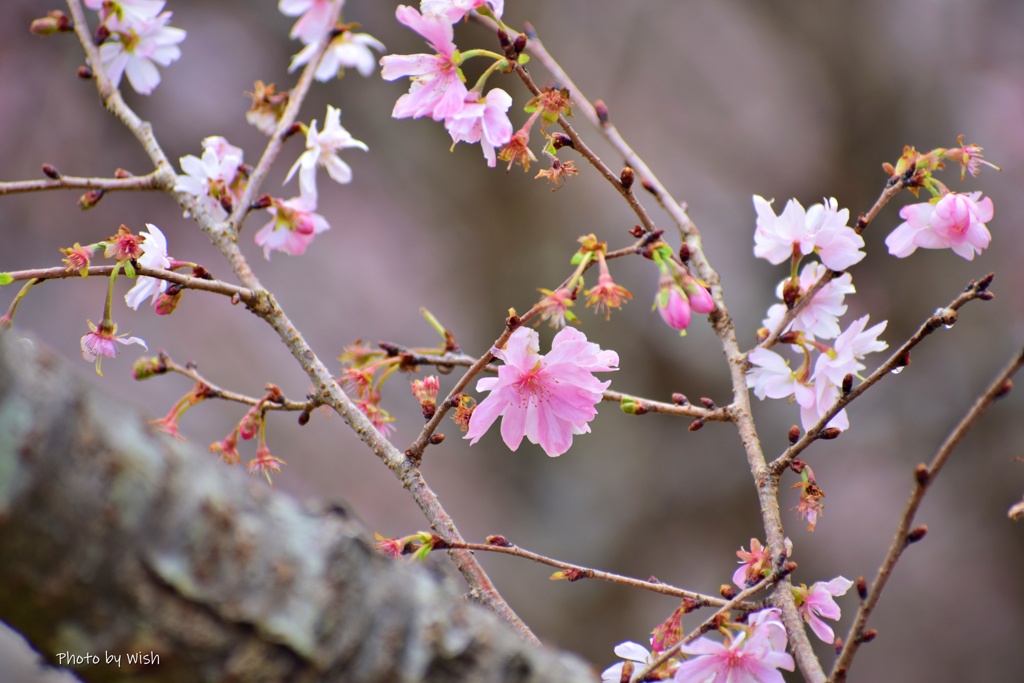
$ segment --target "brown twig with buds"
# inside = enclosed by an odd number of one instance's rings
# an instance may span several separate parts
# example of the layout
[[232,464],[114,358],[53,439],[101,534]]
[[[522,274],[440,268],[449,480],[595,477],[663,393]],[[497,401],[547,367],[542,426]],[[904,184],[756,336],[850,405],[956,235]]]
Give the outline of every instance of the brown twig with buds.
[[914,517],[927,491],[957,445],[997,399],[1004,395],[1011,378],[1024,364],[1024,349],[1021,349],[975,402],[941,445],[928,465],[919,465],[915,470],[915,483],[895,535],[884,560],[860,607],[847,635],[844,647],[834,665],[829,678],[829,683],[839,683],[846,680],[851,662],[862,642],[866,642],[869,633],[864,628],[899,558],[909,544],[921,539],[926,531],[925,527],[912,528]]

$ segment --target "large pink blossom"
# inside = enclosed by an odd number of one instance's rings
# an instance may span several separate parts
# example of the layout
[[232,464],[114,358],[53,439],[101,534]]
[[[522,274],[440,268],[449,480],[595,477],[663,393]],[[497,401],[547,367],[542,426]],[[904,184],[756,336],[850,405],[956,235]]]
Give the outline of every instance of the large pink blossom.
[[292,255],[302,255],[316,235],[329,229],[328,221],[322,216],[314,212],[316,205],[308,195],[287,200],[273,199],[272,204],[266,210],[274,217],[254,234],[255,243],[263,248],[265,258],[270,259],[270,252],[276,250]]
[[445,125],[454,142],[480,143],[489,167],[496,166],[496,148],[500,148],[511,139],[513,127],[507,113],[513,99],[503,89],[495,88],[483,96],[473,93],[460,111],[447,119]]
[[611,381],[599,382],[592,373],[617,370],[618,354],[588,341],[583,333],[571,327],[564,328],[554,338],[550,352],[545,355],[539,354],[538,334],[534,330],[520,327],[510,336],[504,349],[492,348],[492,354],[506,363],[498,371],[498,376],[481,379],[477,384],[477,390],[491,392],[472,412],[466,438],[475,444],[498,418],[502,416],[501,433],[507,446],[514,451],[518,448],[524,436],[532,443],[538,444],[552,457],[565,453],[571,445],[573,435],[590,432],[589,423],[596,415],[596,406]]
[[461,77],[456,46],[453,41],[453,28],[445,16],[440,14],[421,15],[415,8],[402,5],[396,9],[396,16],[399,21],[425,38],[437,54],[388,55],[381,58],[382,77],[389,81],[408,76],[413,80],[409,92],[399,98],[394,107],[392,117],[398,118],[430,116],[437,121],[448,119],[462,110],[468,91]]
[[785,643],[785,630],[778,616],[778,610],[770,609],[752,615],[748,627],[722,643],[703,637],[680,647],[680,652],[693,657],[682,662],[677,669],[673,680],[677,683],[784,683],[784,679],[778,669],[794,670],[795,663],[791,655],[784,651]]
[[806,209],[795,199],[790,200],[781,214],[776,216],[770,202],[755,194],[753,200],[757,215],[754,253],[756,257],[763,258],[776,265],[795,256],[801,257],[815,252],[830,270],[842,271],[860,261],[866,255],[860,250],[864,245],[863,238],[846,224],[849,219],[849,209],[840,210],[835,199],[831,198],[820,204],[815,204]]
[[907,205],[899,212],[904,221],[885,240],[890,253],[900,258],[908,256],[919,248],[937,249],[950,248],[958,255],[969,260],[988,246],[992,237],[986,225],[993,217],[993,204],[989,197],[979,200],[981,193],[961,194],[950,192],[934,203],[929,202]]

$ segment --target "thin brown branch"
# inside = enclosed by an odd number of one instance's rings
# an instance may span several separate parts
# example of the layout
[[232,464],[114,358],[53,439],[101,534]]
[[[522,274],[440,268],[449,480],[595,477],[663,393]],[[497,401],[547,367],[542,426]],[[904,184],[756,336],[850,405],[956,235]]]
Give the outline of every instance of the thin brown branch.
[[62,175],[55,179],[43,179],[22,181],[0,182],[0,196],[10,194],[63,189],[101,189],[105,191],[146,190],[163,190],[161,176],[154,171],[146,175],[117,178],[82,177]]
[[[206,291],[221,294],[246,303],[254,301],[255,293],[249,289],[230,284],[219,280],[200,278],[168,270],[150,268],[136,265],[135,270],[138,276],[151,277],[177,284],[187,289]],[[81,278],[80,271],[70,271],[64,267],[45,268],[7,272],[15,282],[34,279],[41,281],[57,279]],[[90,266],[86,271],[86,277],[109,277],[114,268],[121,268],[121,265],[111,266]]]
[[836,402],[820,419],[814,426],[770,464],[773,475],[778,477],[798,455],[819,437],[829,421],[850,403],[883,378],[890,375],[893,371],[904,366],[911,350],[933,332],[947,325],[952,325],[956,318],[956,312],[968,302],[981,298],[982,293],[986,291],[994,276],[992,273],[978,280],[972,280],[963,292],[951,301],[946,308],[940,308],[931,316],[881,365],[862,382],[848,393],[840,397]]
[[206,397],[219,399],[254,406],[262,403],[265,410],[271,410],[301,412],[310,412],[321,404],[311,400],[301,402],[283,398],[279,401],[269,401],[224,389],[211,382],[197,371],[194,366],[190,364],[183,366],[174,361],[166,353],[160,352],[159,357],[163,371],[182,375],[204,386]]
[[[594,579],[649,591],[668,596],[693,600],[697,602],[699,607],[711,606],[721,607],[732,602],[719,597],[707,595],[679,588],[672,585],[650,580],[644,580],[586,567],[551,558],[519,547],[513,544],[467,543],[456,546],[472,551],[490,552],[509,555],[529,560],[568,572],[567,580]],[[759,605],[743,603],[739,607],[749,609],[757,609]]]
[[861,644],[867,622],[899,558],[908,545],[915,540],[911,535],[915,515],[926,493],[957,445],[997,399],[1006,393],[1011,378],[1024,364],[1024,349],[1021,349],[979,397],[937,450],[929,465],[919,465],[915,471],[915,484],[887,554],[848,632],[843,650],[833,666],[829,681],[836,683],[846,680],[852,660]]

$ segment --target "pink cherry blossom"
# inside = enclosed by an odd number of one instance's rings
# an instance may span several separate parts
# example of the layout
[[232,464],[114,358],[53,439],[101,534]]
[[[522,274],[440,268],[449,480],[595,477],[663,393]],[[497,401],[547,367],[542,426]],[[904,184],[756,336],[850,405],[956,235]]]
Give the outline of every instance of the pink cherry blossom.
[[177,45],[185,39],[187,33],[182,29],[166,26],[173,14],[165,12],[150,19],[143,21],[124,22],[110,21],[111,39],[99,46],[100,58],[104,69],[115,87],[119,85],[123,75],[127,74],[130,84],[139,94],[150,95],[161,79],[156,65],[167,66],[181,57],[181,52]]
[[[157,226],[147,223],[148,231],[139,231],[145,238],[141,245],[143,255],[136,260],[139,265],[147,268],[160,269],[169,269],[172,263],[168,256],[166,238]],[[155,305],[158,296],[168,288],[168,281],[146,276],[138,276],[135,285],[125,294],[125,300],[128,306],[136,310],[141,303],[147,298],[152,297],[152,301]]]
[[496,167],[496,149],[506,144],[511,138],[513,127],[508,117],[507,112],[512,103],[512,98],[503,89],[495,88],[482,97],[478,94],[472,92],[459,112],[446,119],[445,125],[455,144],[459,142],[480,143],[489,167]]
[[396,16],[400,22],[426,38],[437,54],[387,55],[381,59],[383,78],[389,81],[408,76],[413,80],[409,92],[399,98],[392,112],[394,118],[431,116],[435,120],[440,121],[452,117],[463,108],[468,92],[460,73],[458,52],[453,40],[453,27],[444,15],[432,14],[422,15],[414,8],[401,5],[396,9]]
[[279,11],[288,16],[300,16],[290,32],[290,37],[299,39],[306,44],[315,44],[324,36],[331,27],[332,9],[344,0],[279,0]]
[[784,683],[784,679],[778,669],[795,670],[795,663],[791,655],[784,651],[785,641],[785,632],[775,610],[762,610],[769,615],[756,614],[750,617],[755,623],[740,631],[723,644],[704,637],[680,646],[681,653],[693,656],[679,664],[673,680],[678,683]]
[[986,225],[993,217],[993,204],[989,197],[979,200],[981,193],[961,194],[950,192],[937,201],[907,205],[899,212],[904,221],[885,240],[891,255],[901,258],[908,256],[919,248],[938,249],[949,248],[966,260],[970,260],[988,246],[991,240],[991,235]]
[[96,372],[102,377],[101,362],[103,357],[115,358],[118,352],[117,344],[126,345],[137,344],[148,350],[146,343],[140,337],[128,337],[116,334],[117,326],[111,322],[103,322],[99,328],[90,321],[86,321],[91,331],[80,339],[82,358],[88,362],[95,362]]
[[450,23],[454,24],[461,20],[470,12],[487,5],[495,17],[500,19],[503,13],[504,0],[421,0],[421,9],[424,15],[433,14],[444,16]]
[[[852,283],[852,277],[848,272],[838,277],[834,278],[817,292],[808,304],[803,307],[791,324],[788,329],[794,331],[803,332],[806,339],[813,342],[816,338],[827,339],[835,338],[840,332],[838,318],[846,312],[847,307],[844,303],[845,294],[853,294],[856,290]],[[805,264],[799,276],[799,294],[802,298],[820,278],[830,271],[827,267],[817,262]],[[781,322],[787,310],[785,304],[780,303],[770,307],[762,324],[767,329],[774,330]],[[786,279],[777,286],[776,294],[781,300]]]
[[[643,646],[630,640],[617,645],[614,649],[614,653],[621,659],[632,662],[634,667],[634,674],[631,680],[635,679],[640,672],[652,661],[652,654]],[[623,661],[609,667],[602,672],[602,683],[620,683],[625,662]]]
[[736,553],[740,560],[739,566],[734,573],[732,579],[734,584],[741,589],[745,589],[748,584],[748,579],[755,583],[763,578],[765,570],[771,570],[771,559],[767,548],[761,544],[757,538],[750,539],[751,550],[747,551],[742,548]]
[[[826,377],[816,381],[812,378],[806,366],[797,371],[791,369],[788,362],[778,353],[758,346],[748,354],[748,359],[752,366],[747,375],[747,386],[753,389],[757,397],[761,400],[765,398],[779,399],[793,396],[801,409],[801,423],[805,430],[815,425],[829,408],[834,404],[839,395],[839,388]],[[848,428],[848,419],[844,409],[830,420],[829,425],[844,430]]]
[[779,264],[795,256],[801,257],[816,251],[823,263],[831,270],[841,271],[860,261],[866,255],[860,250],[864,245],[863,238],[846,224],[849,219],[849,209],[839,210],[835,198],[829,199],[822,204],[815,204],[806,210],[795,198],[789,201],[781,215],[776,216],[769,202],[762,197],[755,195],[753,200],[757,214],[754,255],[775,264]]
[[301,194],[308,197],[315,203],[317,195],[316,180],[316,168],[321,167],[326,169],[330,177],[341,185],[351,182],[352,170],[338,155],[339,150],[348,148],[369,149],[364,143],[356,139],[340,124],[341,110],[328,105],[324,129],[322,133],[317,130],[317,120],[312,121],[307,133],[306,150],[293,165],[289,171],[285,181],[287,183],[298,170]]
[[854,321],[850,325],[836,340],[832,350],[821,354],[816,362],[814,374],[815,380],[824,377],[834,384],[841,384],[846,374],[856,374],[865,369],[865,364],[858,362],[868,354],[884,350],[888,347],[887,343],[877,338],[886,328],[888,321],[883,321],[865,330],[869,316],[866,315]]
[[589,433],[589,423],[596,415],[596,406],[611,381],[600,382],[593,376],[593,372],[604,372],[617,370],[618,354],[588,341],[583,333],[571,327],[564,328],[554,338],[551,350],[547,355],[539,354],[538,334],[534,330],[520,327],[510,336],[504,349],[492,348],[492,354],[506,363],[498,369],[498,376],[479,379],[476,390],[491,392],[473,411],[465,437],[475,444],[498,418],[502,417],[501,434],[507,446],[515,452],[524,436],[532,443],[539,444],[550,457],[561,455],[569,449],[574,434]]
[[834,600],[834,597],[845,595],[854,582],[840,576],[827,582],[817,582],[809,589],[805,586],[793,589],[798,605],[798,611],[817,636],[826,643],[833,643],[835,638],[832,628],[822,621],[820,617],[837,620],[841,617],[841,610]]
[[[326,82],[336,77],[346,68],[354,68],[364,77],[369,76],[375,69],[377,60],[372,50],[382,52],[385,48],[381,42],[367,33],[354,33],[350,31],[344,31],[330,42],[313,76],[317,81]],[[309,62],[318,47],[318,43],[311,43],[294,56],[289,68],[289,73]]]
[[267,211],[273,216],[272,220],[260,228],[254,235],[255,243],[263,248],[265,258],[269,260],[271,251],[276,250],[292,255],[302,255],[316,235],[329,229],[329,224],[324,217],[313,212],[316,206],[309,198],[300,196],[286,201],[275,199]]

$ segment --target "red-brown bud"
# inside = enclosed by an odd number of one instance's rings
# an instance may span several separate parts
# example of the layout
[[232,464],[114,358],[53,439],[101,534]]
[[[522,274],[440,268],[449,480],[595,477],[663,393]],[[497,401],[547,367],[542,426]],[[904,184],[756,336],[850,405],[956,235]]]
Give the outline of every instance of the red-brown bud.
[[45,162],[42,166],[42,172],[48,177],[52,179],[60,179],[61,175],[59,171],[52,165]]
[[878,633],[877,629],[869,629],[864,631],[861,635],[858,640],[862,643],[869,643],[877,637]]
[[847,373],[844,377],[842,381],[841,389],[844,396],[850,393],[852,389],[853,383],[854,378],[852,373]]
[[842,430],[834,427],[827,427],[821,431],[818,437],[819,439],[828,440],[835,439],[840,435]]
[[728,584],[722,584],[719,589],[719,593],[724,599],[729,600],[735,597],[736,591],[734,587]]
[[629,230],[629,234],[635,238],[639,239],[644,234],[644,230],[640,225],[635,225]]
[[920,463],[915,468],[914,474],[916,482],[920,486],[924,486],[928,484],[930,477],[930,471],[926,464]]
[[557,133],[552,136],[551,141],[553,148],[556,150],[566,147],[573,148],[574,144],[571,138],[563,133]]
[[716,406],[713,400],[709,398],[705,397],[701,397],[699,400],[703,406],[709,410],[715,410]]
[[305,411],[300,412],[297,421],[300,426],[305,426],[309,422],[311,415],[308,410],[303,410]]
[[1011,379],[1007,379],[1003,385],[995,395],[994,398],[999,400],[1009,394],[1013,387],[1013,383]]
[[686,396],[681,393],[677,392],[672,394],[672,402],[677,405],[683,406],[688,404],[689,402]]
[[862,576],[859,576],[856,582],[856,587],[858,595],[861,600],[866,600],[868,595],[868,587],[866,579]]
[[682,263],[686,265],[689,261],[691,256],[691,251],[689,245],[685,242],[683,242],[680,247],[679,252],[679,258]]
[[114,170],[114,178],[119,179],[124,179],[134,177],[134,174],[120,167]]
[[647,178],[642,178],[642,186],[645,190],[654,195],[657,195],[658,193],[657,189],[653,182]]
[[109,38],[111,33],[109,28],[104,24],[100,24],[97,28],[94,34],[93,38],[95,46],[100,46]]
[[635,172],[631,167],[625,166],[620,174],[620,182],[623,188],[627,190],[631,188],[635,181]]
[[103,197],[105,193],[105,189],[99,188],[83,194],[78,201],[79,207],[83,210],[87,210],[93,208]]
[[517,35],[513,42],[513,46],[517,54],[522,53],[526,49],[527,43],[527,37],[525,33],[522,33]]
[[841,638],[837,636],[834,642],[834,650],[837,657],[842,653],[843,647],[843,642]]
[[700,430],[705,424],[704,420],[698,418],[692,421],[688,428],[692,432]]
[[94,76],[92,70],[87,66],[81,66],[77,69],[76,73],[78,77],[84,80],[91,80]]
[[795,444],[799,440],[801,431],[798,425],[792,425],[788,432],[788,439],[790,444]]
[[602,100],[595,100],[594,107],[598,120],[601,125],[607,125],[609,122],[609,114],[607,106]]
[[915,543],[923,539],[928,531],[927,525],[921,525],[910,531],[906,540],[907,544]]
[[174,312],[180,301],[183,289],[182,285],[175,283],[171,283],[164,292],[160,294],[155,303],[154,308],[157,315],[169,315]]
[[501,547],[510,547],[512,544],[502,535],[488,535],[485,540],[488,545],[496,546]]

